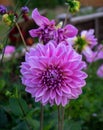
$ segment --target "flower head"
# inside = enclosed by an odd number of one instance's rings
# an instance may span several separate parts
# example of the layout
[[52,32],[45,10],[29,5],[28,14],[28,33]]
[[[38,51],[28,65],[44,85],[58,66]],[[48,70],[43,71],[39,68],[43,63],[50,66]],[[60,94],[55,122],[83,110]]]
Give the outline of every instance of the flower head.
[[8,55],[9,54],[13,54],[15,51],[15,47],[11,45],[7,45],[5,48],[5,50],[4,54]]
[[39,42],[47,43],[49,40],[53,40],[53,38],[54,34],[53,36],[55,28],[55,24],[54,20],[51,21],[47,18],[41,15],[40,14],[37,9],[34,9],[33,14],[32,12],[32,17],[35,22],[39,27],[38,29],[33,29],[29,31],[30,35],[33,37],[38,37],[39,38]]
[[39,44],[34,48],[31,48],[30,52],[28,52],[26,53],[25,62],[23,62],[21,66],[22,82],[26,87],[26,91],[30,93],[37,103],[39,101],[44,105],[48,103],[50,103],[52,106],[53,104],[65,106],[71,99],[76,99],[82,93],[82,89],[81,89],[86,83],[84,79],[87,77],[86,73],[81,70],[85,67],[85,62],[82,61],[82,56],[75,52],[71,46],[67,45],[61,43],[56,46],[52,43],[52,41],[45,45]]
[[97,75],[101,78],[103,78],[103,64],[98,68],[97,73]]
[[12,12],[8,13],[7,15],[7,13],[3,15],[2,20],[6,25],[11,26],[13,25],[16,20],[16,15]]
[[21,9],[22,13],[28,13],[29,12],[29,8],[27,6],[23,6]]
[[6,13],[7,12],[7,8],[5,6],[1,5],[0,6],[0,14],[2,15]]
[[82,53],[85,57],[88,62],[92,62],[93,61],[94,53],[92,49],[93,49],[93,47],[97,45],[97,38],[95,38],[94,34],[94,30],[90,29],[89,31],[82,31],[80,36],[74,37],[74,42],[72,38],[72,43],[74,43],[74,46],[78,52]]
[[76,35],[77,35],[78,31],[77,28],[72,25],[70,25],[70,24],[64,27],[65,28],[60,28],[61,26],[61,24],[58,28],[58,24],[56,27],[55,22],[56,21],[52,20],[50,21],[49,19],[45,17],[40,15],[37,9],[34,9],[33,14],[32,12],[32,17],[35,22],[39,27],[38,29],[33,29],[29,31],[30,35],[33,37],[37,37],[39,38],[39,42],[43,42],[45,44],[49,42],[50,40],[54,40],[59,43],[60,42],[68,38],[68,37],[72,37]]
[[69,7],[69,12],[73,14],[79,11],[80,7],[80,2],[76,0],[68,0],[66,1]]

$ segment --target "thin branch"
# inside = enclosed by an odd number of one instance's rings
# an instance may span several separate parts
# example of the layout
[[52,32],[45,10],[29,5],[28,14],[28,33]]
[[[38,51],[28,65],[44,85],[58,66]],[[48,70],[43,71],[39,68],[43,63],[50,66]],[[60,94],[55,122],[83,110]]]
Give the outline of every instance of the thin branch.
[[15,23],[18,30],[20,34],[22,40],[24,44],[24,46],[26,50],[27,51],[28,51],[27,48],[25,40],[23,36],[20,28],[17,22]]
[[40,130],[43,130],[43,126],[44,118],[43,120],[44,116],[44,107],[41,103],[41,107],[40,120]]
[[60,108],[61,108],[59,104],[58,109],[58,130],[61,130],[61,115],[60,117],[61,113]]
[[61,114],[62,112],[61,124],[61,130],[63,130],[64,124],[64,119],[65,109],[66,108],[62,107],[62,110]]

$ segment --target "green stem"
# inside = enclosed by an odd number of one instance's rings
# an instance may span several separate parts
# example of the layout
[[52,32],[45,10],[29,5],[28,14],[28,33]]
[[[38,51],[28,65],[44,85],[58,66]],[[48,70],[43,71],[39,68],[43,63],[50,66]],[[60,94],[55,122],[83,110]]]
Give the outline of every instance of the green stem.
[[[23,114],[23,117],[26,117],[26,114],[19,100],[19,98],[17,98],[18,103],[20,107]],[[28,127],[28,130],[32,130],[27,120],[25,118],[25,121]]]
[[61,114],[62,112],[61,124],[61,130],[63,130],[64,126],[64,119],[65,109],[66,108],[62,107],[62,111]]
[[61,115],[60,117],[61,113],[60,108],[61,110],[60,104],[58,107],[58,130],[61,130]]
[[44,108],[42,104],[41,103],[41,107],[40,120],[40,130],[43,130],[43,123],[44,119],[43,121],[44,113]]
[[68,16],[68,9],[67,7],[66,15],[63,26],[65,26],[67,24]]
[[25,40],[23,36],[20,28],[17,22],[15,23],[20,35],[22,40],[24,44],[25,50],[26,48],[26,52],[27,50],[28,52]]

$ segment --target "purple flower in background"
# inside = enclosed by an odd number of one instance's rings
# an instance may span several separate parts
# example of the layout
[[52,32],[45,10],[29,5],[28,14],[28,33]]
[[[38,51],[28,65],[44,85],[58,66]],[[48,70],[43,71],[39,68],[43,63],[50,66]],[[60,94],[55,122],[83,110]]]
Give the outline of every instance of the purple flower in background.
[[68,42],[71,42],[74,47],[77,51],[85,56],[87,62],[93,62],[96,54],[97,53],[92,50],[94,46],[98,45],[97,44],[97,40],[94,35],[94,31],[95,30],[91,29],[88,31],[82,31],[80,36],[79,36],[72,38],[68,38]]
[[87,76],[87,74],[81,70],[85,67],[85,62],[82,61],[82,56],[75,52],[75,50],[70,46],[66,46],[65,44],[59,43],[56,47],[52,41],[45,45],[39,44],[34,48],[31,48],[30,52],[28,52],[26,53],[25,62],[23,62],[21,66],[22,82],[26,87],[26,91],[30,93],[37,103],[39,101],[44,105],[48,103],[49,103],[52,105],[57,104],[55,105],[60,105],[65,106],[71,99],[75,99],[79,97],[79,96],[82,92],[82,87],[86,85],[85,79]]
[[2,15],[6,13],[7,12],[7,8],[5,6],[1,5],[0,6],[0,14]]
[[21,8],[22,13],[28,13],[29,12],[29,8],[26,6],[25,6]]
[[7,45],[5,48],[5,50],[4,54],[6,55],[10,54],[9,55],[14,53],[15,51],[15,47],[11,45]]
[[87,45],[91,48],[92,48],[97,45],[97,38],[95,38],[94,31],[95,30],[91,29],[87,31],[82,31],[81,33],[81,37],[85,40]]
[[56,35],[54,37],[56,38],[54,38],[58,43],[62,41],[64,41],[69,38],[71,38],[77,35],[78,31],[77,28],[70,24],[67,25],[63,28],[59,28],[55,31]]
[[55,21],[53,20],[50,21],[49,19],[45,17],[40,15],[37,9],[34,9],[33,14],[32,12],[32,17],[35,22],[39,27],[38,29],[33,29],[29,31],[30,35],[33,37],[37,37],[39,38],[39,42],[43,42],[45,44],[51,40],[54,40],[59,43],[60,42],[68,38],[68,37],[72,37],[76,35],[77,35],[78,31],[75,26],[68,24],[70,25],[68,25],[63,28],[57,28],[55,25]]
[[39,27],[38,29],[33,29],[29,31],[30,35],[33,37],[38,37],[39,38],[39,42],[43,42],[45,45],[48,41],[53,40],[54,36],[54,31],[56,28],[55,29],[55,24],[54,20],[51,21],[45,17],[40,15],[37,9],[33,9],[35,10],[32,12],[32,17],[35,22]]
[[97,46],[97,49],[95,53],[96,53],[95,59],[94,60],[96,61],[102,59],[103,59],[103,45],[101,44]]
[[97,75],[101,78],[103,78],[103,64],[98,68],[97,73]]

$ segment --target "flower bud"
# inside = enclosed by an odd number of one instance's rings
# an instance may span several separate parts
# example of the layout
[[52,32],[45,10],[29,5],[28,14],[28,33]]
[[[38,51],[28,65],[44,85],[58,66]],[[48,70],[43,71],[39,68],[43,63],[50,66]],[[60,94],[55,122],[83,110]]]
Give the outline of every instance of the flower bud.
[[76,0],[67,0],[67,5],[68,3],[70,13],[74,14],[75,13],[79,11],[80,7],[80,2]]

